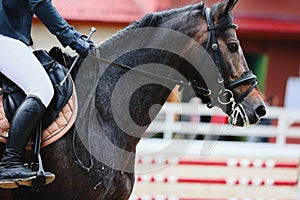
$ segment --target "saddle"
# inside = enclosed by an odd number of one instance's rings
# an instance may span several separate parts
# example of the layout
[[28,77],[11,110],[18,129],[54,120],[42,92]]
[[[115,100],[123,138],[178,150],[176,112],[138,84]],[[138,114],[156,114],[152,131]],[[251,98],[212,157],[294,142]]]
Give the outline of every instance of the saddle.
[[[56,141],[60,138],[71,128],[75,121],[77,113],[77,98],[74,84],[70,75],[68,75],[64,83],[60,84],[67,74],[67,70],[61,63],[57,61],[45,50],[37,50],[33,52],[41,63],[49,76],[54,88],[54,96],[44,114],[42,120],[42,138],[41,147],[44,147]],[[14,113],[25,97],[24,92],[15,84],[2,74],[0,74],[0,138],[0,142],[6,143],[10,127],[10,123]],[[33,141],[30,141],[25,149],[31,149]]]

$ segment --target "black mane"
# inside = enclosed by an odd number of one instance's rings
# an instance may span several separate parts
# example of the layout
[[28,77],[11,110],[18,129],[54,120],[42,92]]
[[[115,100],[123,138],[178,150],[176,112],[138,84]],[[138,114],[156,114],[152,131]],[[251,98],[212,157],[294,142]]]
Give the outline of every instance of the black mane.
[[171,9],[166,11],[158,12],[145,15],[143,18],[137,21],[133,22],[133,23],[137,28],[144,27],[155,27],[159,24],[157,23],[161,23],[171,18],[176,17],[174,16],[185,12],[191,12],[194,10],[202,10],[204,6],[204,4],[202,1],[201,3],[190,5],[184,7]]
[[176,8],[165,11],[158,12],[146,14],[144,17],[131,23],[126,27],[118,32],[110,38],[101,44],[101,46],[111,45],[111,44],[115,39],[119,39],[120,36],[126,33],[126,31],[138,28],[151,27],[158,27],[160,23],[161,24],[171,19],[175,18],[181,14],[186,12],[186,16],[187,16],[193,11],[197,10],[201,11],[204,7],[204,3],[200,1],[200,3],[185,6],[185,7]]

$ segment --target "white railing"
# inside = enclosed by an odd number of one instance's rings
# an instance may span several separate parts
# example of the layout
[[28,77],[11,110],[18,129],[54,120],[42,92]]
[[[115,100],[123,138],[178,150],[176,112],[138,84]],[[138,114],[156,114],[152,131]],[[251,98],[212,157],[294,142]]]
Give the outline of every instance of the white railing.
[[[175,163],[184,156],[187,158],[193,158],[198,161],[204,159],[226,159],[239,158],[246,164],[250,159],[256,162],[262,159],[266,159],[272,163],[277,160],[294,161],[299,163],[300,153],[300,144],[286,144],[286,138],[291,137],[300,138],[300,127],[292,124],[300,122],[300,111],[293,110],[289,110],[279,107],[272,107],[268,109],[266,118],[274,119],[278,122],[274,125],[257,125],[243,128],[214,123],[208,123],[200,122],[200,116],[226,116],[218,109],[209,109],[204,105],[181,103],[166,103],[159,114],[148,128],[145,134],[150,134],[159,132],[163,134],[163,139],[143,137],[137,146],[136,151],[137,158],[145,157],[146,162],[141,165],[145,168],[137,168],[136,173],[146,173],[145,180],[151,180],[145,184],[137,181],[137,183],[133,194],[141,194],[145,193],[149,194],[149,190],[143,189],[151,187],[154,192],[166,195],[168,191],[172,191],[172,195],[190,195],[181,185],[176,188],[176,183],[168,186],[164,185],[164,181],[155,181],[158,180],[166,180],[168,173],[176,176],[185,176],[189,173],[194,178],[199,174],[207,178],[212,172],[216,178],[218,168],[210,168],[210,171],[204,171],[204,168],[178,167],[167,164]],[[275,137],[277,143],[222,141],[197,140],[187,139],[179,139],[177,134],[188,136],[197,134],[206,135],[228,135],[252,137]],[[255,179],[262,174],[270,179],[270,174],[266,175],[266,170],[277,177],[281,172],[265,168],[261,168],[261,173],[256,166],[254,170],[248,168],[242,167],[240,173],[249,177],[253,176]],[[243,194],[262,197],[261,196],[270,194],[274,195],[277,188],[267,187],[271,191],[266,193],[266,188],[263,193],[256,187],[246,189],[244,184],[242,189],[238,189],[239,192],[243,190]],[[282,196],[286,194],[300,199],[299,188],[299,182],[297,187],[284,187],[285,193],[280,189]],[[238,173],[236,169],[222,167],[219,172],[221,177],[231,176],[236,177]],[[242,193],[235,193],[231,184],[229,189],[225,187],[223,199],[227,195],[232,195],[237,196]],[[299,180],[298,165],[292,173],[293,180]],[[204,192],[215,186],[205,185]],[[181,120],[180,115],[185,115],[188,120]],[[155,197],[147,196],[145,199],[155,199]],[[155,163],[157,164],[155,169],[150,167]],[[286,169],[282,179],[286,179]],[[161,196],[156,199],[167,199]],[[166,163],[166,158],[171,159]],[[149,175],[150,172],[156,172],[153,174]],[[197,169],[199,172],[192,172]],[[153,185],[148,185],[154,183]]]
[[[254,137],[272,137],[276,138],[276,145],[285,145],[287,137],[291,137],[300,138],[300,126],[291,126],[295,123],[300,123],[300,110],[288,110],[281,107],[272,107],[268,108],[266,118],[271,118],[277,120],[276,125],[257,125],[246,127],[234,127],[231,125],[226,124],[208,123],[202,122],[199,120],[201,116],[226,116],[219,108],[209,109],[204,105],[192,103],[165,103],[159,114],[148,128],[145,134],[150,134],[159,132],[163,133],[163,139],[173,139],[174,133],[178,134],[197,135],[228,135]],[[178,120],[179,115],[183,115],[193,119],[192,120],[186,121]]]

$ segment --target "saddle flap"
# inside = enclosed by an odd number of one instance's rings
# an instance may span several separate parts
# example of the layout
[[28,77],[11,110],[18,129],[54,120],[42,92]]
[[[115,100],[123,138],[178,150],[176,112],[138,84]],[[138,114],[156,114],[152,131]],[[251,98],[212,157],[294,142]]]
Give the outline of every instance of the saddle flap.
[[[67,69],[44,50],[38,50],[33,53],[40,61],[47,73],[52,83],[54,90],[54,96],[44,114],[42,121],[43,136],[42,139],[43,141],[42,146],[46,146],[57,140],[69,130],[74,123],[77,113],[77,99],[73,81],[69,74],[64,82],[61,86],[62,79],[63,81],[67,74]],[[6,139],[10,125],[11,119],[18,106],[21,104],[26,95],[22,90],[6,77],[0,73],[0,142],[6,142]]]
[[26,96],[24,92],[9,79],[4,75],[1,72],[0,74],[1,90],[1,94],[3,94],[3,104],[5,113],[8,120],[11,121],[12,117],[13,117],[14,113],[23,100]]
[[53,121],[64,106],[65,106],[72,95],[73,91],[72,79],[70,75],[69,74],[65,82],[61,86],[61,83],[66,76],[67,74],[67,69],[62,65],[58,62],[53,59],[48,53],[47,51],[43,50],[35,50],[34,53],[44,67],[51,81],[54,88],[54,96],[45,112],[43,119],[42,128],[44,129],[48,127]]
[[[67,74],[67,69],[62,65],[50,56],[47,51],[43,50],[37,50],[33,52],[42,65],[46,71],[52,83],[54,90],[54,96],[46,110],[42,120],[42,128],[44,129],[48,127],[52,123],[64,106],[65,106],[72,95],[73,91],[73,84],[71,76],[69,74],[64,84],[60,85],[60,84]],[[1,85],[3,90],[3,100],[5,113],[9,121],[11,121],[13,115],[18,106],[19,106],[25,97],[24,92],[18,87],[14,83],[4,76],[1,76]],[[5,93],[4,91],[9,91]]]
[[42,50],[42,49],[40,50],[36,50],[33,52],[34,54],[43,66],[44,67],[46,71],[55,64],[55,60],[49,56],[48,52],[46,50]]

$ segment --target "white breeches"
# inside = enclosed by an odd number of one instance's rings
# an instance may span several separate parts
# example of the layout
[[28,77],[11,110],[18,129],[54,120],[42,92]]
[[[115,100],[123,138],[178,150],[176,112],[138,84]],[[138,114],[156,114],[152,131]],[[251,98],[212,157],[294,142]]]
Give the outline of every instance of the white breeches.
[[54,90],[51,82],[46,72],[41,64],[38,60],[34,55],[31,48],[27,46],[22,42],[18,40],[7,37],[0,34],[0,69],[1,73],[11,80],[23,90],[27,96],[30,95],[34,95],[40,98],[40,99],[46,108],[49,104],[54,94]]

